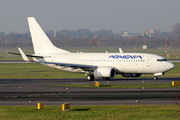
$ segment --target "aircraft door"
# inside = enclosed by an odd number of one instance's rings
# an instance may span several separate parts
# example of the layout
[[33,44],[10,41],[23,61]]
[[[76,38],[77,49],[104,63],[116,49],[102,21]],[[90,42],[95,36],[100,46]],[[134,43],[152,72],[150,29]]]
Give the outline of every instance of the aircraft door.
[[151,66],[151,58],[147,58],[146,64],[148,68],[149,67]]

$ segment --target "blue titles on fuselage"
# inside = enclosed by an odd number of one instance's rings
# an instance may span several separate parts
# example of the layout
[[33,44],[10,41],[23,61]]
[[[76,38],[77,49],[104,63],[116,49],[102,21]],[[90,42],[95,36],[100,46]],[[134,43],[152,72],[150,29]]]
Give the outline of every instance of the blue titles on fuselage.
[[118,59],[137,59],[138,58],[142,59],[143,58],[139,55],[110,55],[109,58]]

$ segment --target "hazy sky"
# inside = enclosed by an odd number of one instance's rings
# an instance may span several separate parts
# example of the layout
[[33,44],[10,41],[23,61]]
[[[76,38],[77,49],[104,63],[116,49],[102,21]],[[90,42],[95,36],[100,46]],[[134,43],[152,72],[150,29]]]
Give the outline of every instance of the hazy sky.
[[4,32],[8,33],[11,31],[21,33],[25,33],[29,31],[29,29],[27,21],[27,17],[35,17],[38,22],[45,31],[52,30],[55,25],[57,30],[66,29],[76,30],[80,28],[88,28],[92,30],[111,29],[116,33],[121,31],[140,32],[145,31],[151,29],[159,29],[163,32],[164,31],[170,31],[172,26],[176,23],[180,22],[180,0],[0,0],[0,32]]

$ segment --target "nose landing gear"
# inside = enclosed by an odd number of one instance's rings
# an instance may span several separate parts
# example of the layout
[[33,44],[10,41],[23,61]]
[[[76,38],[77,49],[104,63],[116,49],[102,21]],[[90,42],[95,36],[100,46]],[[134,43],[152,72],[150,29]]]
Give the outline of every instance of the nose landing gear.
[[93,81],[94,79],[94,75],[90,74],[92,75],[87,75],[86,79],[89,81]]
[[158,77],[156,76],[154,76],[154,80],[158,80]]

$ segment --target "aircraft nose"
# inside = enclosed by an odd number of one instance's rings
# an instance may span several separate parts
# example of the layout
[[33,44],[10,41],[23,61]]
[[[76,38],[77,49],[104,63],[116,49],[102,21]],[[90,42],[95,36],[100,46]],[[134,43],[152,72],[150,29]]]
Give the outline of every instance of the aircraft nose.
[[169,62],[170,63],[166,64],[167,69],[170,70],[174,68],[175,66],[173,63]]

